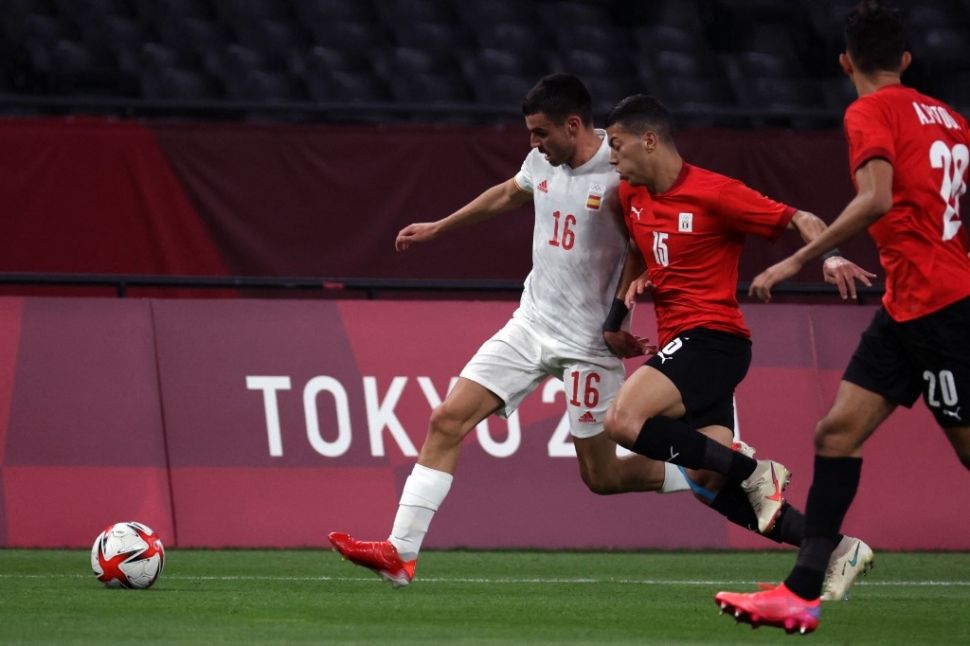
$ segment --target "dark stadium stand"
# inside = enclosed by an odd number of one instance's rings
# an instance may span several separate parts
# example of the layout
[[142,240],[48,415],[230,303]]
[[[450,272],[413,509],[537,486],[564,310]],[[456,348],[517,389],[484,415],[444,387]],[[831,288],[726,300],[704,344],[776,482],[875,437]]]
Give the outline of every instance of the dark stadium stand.
[[[597,112],[602,112],[628,91],[651,92],[681,111],[686,122],[732,125],[834,126],[852,93],[837,65],[843,19],[853,0],[655,0],[633,3],[613,0],[0,0],[0,114],[71,113],[70,98],[84,98],[82,112],[131,115],[145,113],[181,116],[186,101],[193,102],[194,116],[240,119],[256,111],[263,118],[310,120],[458,120],[501,121],[517,118],[518,99],[539,75],[558,70],[577,73],[597,89]],[[970,0],[896,0],[907,19],[915,62],[905,81],[938,95],[965,112],[970,108],[970,92],[961,81],[970,76]]]

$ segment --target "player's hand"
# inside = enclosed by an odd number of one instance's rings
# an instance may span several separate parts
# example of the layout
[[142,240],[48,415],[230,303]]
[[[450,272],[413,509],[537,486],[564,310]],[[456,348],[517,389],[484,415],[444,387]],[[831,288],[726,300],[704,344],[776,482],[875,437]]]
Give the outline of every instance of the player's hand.
[[823,274],[825,282],[836,285],[842,299],[845,300],[849,297],[857,299],[856,280],[867,286],[872,286],[871,279],[877,275],[863,269],[854,263],[840,256],[832,256],[823,262]]
[[630,284],[624,298],[624,302],[628,309],[633,310],[638,299],[643,293],[653,288],[653,284],[649,280],[647,272],[643,272],[640,276],[633,280]]
[[428,241],[434,239],[437,235],[437,231],[436,224],[431,222],[421,222],[417,223],[413,223],[403,228],[398,234],[395,241],[395,247],[396,251],[404,251],[408,249],[412,243]]
[[638,337],[625,330],[617,331],[604,331],[603,334],[604,341],[611,352],[616,356],[620,358],[627,358],[645,355],[646,354],[654,354],[657,350],[656,346],[649,344],[649,339],[642,337]]
[[770,267],[759,274],[753,280],[748,294],[765,302],[770,302],[771,298],[771,289],[779,283],[793,276],[801,269],[802,265],[794,256],[789,256],[788,258]]

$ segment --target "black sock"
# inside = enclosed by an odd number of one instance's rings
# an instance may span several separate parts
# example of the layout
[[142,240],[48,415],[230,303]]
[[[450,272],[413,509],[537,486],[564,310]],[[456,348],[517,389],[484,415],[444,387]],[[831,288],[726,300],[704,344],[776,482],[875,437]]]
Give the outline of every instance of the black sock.
[[804,538],[805,524],[805,518],[801,512],[784,501],[779,517],[774,526],[768,533],[764,534],[766,537],[779,543],[796,546],[800,546]]
[[805,517],[805,536],[801,544],[796,565],[784,583],[793,592],[804,599],[815,599],[820,596],[825,572],[832,552],[840,540],[839,530],[858,488],[862,463],[862,458],[832,458],[816,456],[813,482],[808,495]]
[[707,437],[683,421],[662,416],[647,419],[643,426],[631,449],[640,454],[654,459],[668,462],[691,469],[706,469],[725,475],[731,482],[739,482],[747,478],[756,467],[756,461]]
[[[709,506],[735,524],[757,533],[757,519],[746,494],[737,485],[727,485],[719,492]],[[778,543],[797,546],[801,544],[804,534],[804,516],[785,501],[774,528],[763,536]]]
[[746,495],[738,486],[727,485],[722,488],[711,502],[709,506],[733,523],[751,531],[757,532],[757,518]]

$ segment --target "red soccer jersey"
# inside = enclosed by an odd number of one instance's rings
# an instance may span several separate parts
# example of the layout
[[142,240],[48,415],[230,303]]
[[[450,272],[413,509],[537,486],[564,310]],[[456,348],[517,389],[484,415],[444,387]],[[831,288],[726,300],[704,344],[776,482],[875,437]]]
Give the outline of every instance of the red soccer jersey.
[[900,322],[922,317],[970,295],[970,264],[966,228],[960,226],[959,201],[966,189],[967,168],[969,163],[967,122],[963,117],[941,102],[902,85],[890,85],[859,99],[846,108],[844,123],[849,146],[850,168],[853,174],[868,161],[875,158],[886,159],[893,167],[893,205],[888,212],[868,228],[875,241],[886,276],[886,288],[883,304],[890,316]]
[[669,191],[652,196],[645,187],[635,187],[622,180],[619,193],[628,228],[646,262],[653,290],[660,346],[665,345],[681,331],[697,327],[715,329],[751,338],[736,299],[739,261],[745,234],[753,234],[774,240],[788,225],[796,209],[766,197],[737,180],[686,163]]

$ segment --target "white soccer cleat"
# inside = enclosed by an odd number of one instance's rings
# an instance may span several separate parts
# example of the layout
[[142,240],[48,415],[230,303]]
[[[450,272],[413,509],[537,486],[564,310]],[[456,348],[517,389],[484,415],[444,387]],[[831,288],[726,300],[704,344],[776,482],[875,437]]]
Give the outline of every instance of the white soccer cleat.
[[874,564],[874,555],[872,549],[862,540],[848,536],[844,536],[831,555],[824,579],[822,601],[844,600],[848,598],[848,593],[858,577],[866,575],[872,568]]
[[758,533],[765,534],[772,529],[780,514],[784,500],[782,492],[789,484],[791,475],[788,469],[779,463],[769,460],[758,460],[756,468],[749,478],[741,483],[741,488],[747,495],[758,521]]

